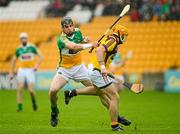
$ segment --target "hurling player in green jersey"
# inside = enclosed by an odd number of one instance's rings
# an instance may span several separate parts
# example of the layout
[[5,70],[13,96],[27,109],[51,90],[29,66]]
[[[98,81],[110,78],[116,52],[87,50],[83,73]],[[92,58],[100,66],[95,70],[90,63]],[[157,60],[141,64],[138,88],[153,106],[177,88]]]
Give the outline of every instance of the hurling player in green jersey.
[[[37,106],[35,98],[34,86],[35,80],[35,72],[38,68],[42,60],[42,56],[40,52],[35,46],[35,45],[28,43],[28,37],[27,33],[21,33],[19,36],[21,43],[21,44],[16,50],[15,55],[13,58],[12,63],[10,69],[9,75],[10,79],[13,79],[14,74],[14,70],[16,62],[19,61],[20,65],[18,69],[17,77],[18,81],[17,97],[17,101],[18,107],[17,111],[20,112],[23,110],[22,105],[22,96],[25,83],[25,80],[27,83],[29,92],[31,97],[33,109],[35,111],[37,110]],[[36,63],[35,58],[36,54],[38,56],[38,60]]]
[[54,128],[58,123],[58,117],[59,111],[57,105],[57,101],[58,97],[57,94],[64,86],[70,79],[80,82],[86,86],[88,86],[92,85],[89,77],[88,76],[88,71],[84,64],[83,63],[81,57],[81,52],[82,50],[98,46],[98,42],[89,43],[89,42],[88,38],[84,38],[82,34],[79,29],[74,27],[74,23],[70,17],[66,16],[67,17],[63,17],[61,21],[61,25],[62,31],[58,37],[57,41],[57,45],[59,50],[59,61],[57,73],[55,75],[51,83],[49,94],[50,98],[51,110],[51,124]]

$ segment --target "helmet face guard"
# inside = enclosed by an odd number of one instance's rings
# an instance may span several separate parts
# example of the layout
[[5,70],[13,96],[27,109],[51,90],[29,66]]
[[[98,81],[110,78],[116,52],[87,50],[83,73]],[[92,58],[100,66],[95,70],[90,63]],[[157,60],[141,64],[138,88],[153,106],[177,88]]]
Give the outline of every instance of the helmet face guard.
[[63,17],[61,21],[61,24],[62,28],[63,28],[68,25],[71,24],[73,25],[73,21],[71,17],[65,16],[67,17]]
[[129,35],[125,34],[120,34],[119,29],[118,32],[119,39],[122,45],[125,41],[126,43],[127,36]]
[[128,31],[127,28],[123,27],[125,26],[118,25],[113,29],[113,33],[117,35],[118,35],[120,42],[120,44],[123,44],[126,40],[128,35]]

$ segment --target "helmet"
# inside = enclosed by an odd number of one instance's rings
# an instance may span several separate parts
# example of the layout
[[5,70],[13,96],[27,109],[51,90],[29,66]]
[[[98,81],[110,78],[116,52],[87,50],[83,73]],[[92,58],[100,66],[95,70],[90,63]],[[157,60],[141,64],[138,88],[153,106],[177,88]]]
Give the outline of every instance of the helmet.
[[21,32],[23,33],[20,33],[19,37],[20,39],[23,38],[28,38],[28,34],[25,32]]
[[118,31],[120,35],[126,35],[127,36],[128,35],[128,31],[127,28],[121,25],[118,25],[113,28],[113,33],[118,34]]
[[118,25],[113,28],[113,33],[119,36],[121,43],[124,43],[125,42],[128,35],[128,31],[127,28],[121,25]]
[[73,24],[73,21],[71,17],[66,16],[62,18],[61,22],[61,26],[64,27],[64,26],[69,24]]

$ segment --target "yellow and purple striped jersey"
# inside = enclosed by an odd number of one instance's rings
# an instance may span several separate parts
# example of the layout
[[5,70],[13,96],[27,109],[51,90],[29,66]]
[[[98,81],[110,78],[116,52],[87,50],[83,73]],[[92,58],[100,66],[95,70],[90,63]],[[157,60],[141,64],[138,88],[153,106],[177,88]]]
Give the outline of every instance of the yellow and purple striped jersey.
[[16,49],[15,55],[18,59],[20,63],[20,67],[23,68],[33,68],[35,64],[35,56],[37,53],[37,47],[36,49],[35,45],[31,44],[27,44],[26,46],[21,46]]
[[82,43],[83,39],[83,38],[82,34],[78,28],[75,28],[75,29],[74,33],[72,37],[69,37],[64,33],[63,32],[58,36],[57,43],[59,50],[60,58],[59,63],[59,67],[70,68],[76,65],[80,65],[82,62],[81,56],[81,52],[78,52],[74,50],[71,50],[65,47],[66,46],[66,42],[69,41],[73,42],[77,44],[78,44]]
[[[107,69],[108,69],[110,64],[112,61],[115,54],[117,53],[119,44],[120,44],[120,41],[118,36],[114,34],[112,34],[106,37],[101,41],[100,46],[103,46],[105,49],[106,50],[103,57],[104,58],[104,62]],[[91,59],[92,65],[93,63],[94,68],[100,69],[100,66],[97,58],[96,51],[93,53],[93,57]],[[109,43],[113,40],[115,42],[111,43]]]

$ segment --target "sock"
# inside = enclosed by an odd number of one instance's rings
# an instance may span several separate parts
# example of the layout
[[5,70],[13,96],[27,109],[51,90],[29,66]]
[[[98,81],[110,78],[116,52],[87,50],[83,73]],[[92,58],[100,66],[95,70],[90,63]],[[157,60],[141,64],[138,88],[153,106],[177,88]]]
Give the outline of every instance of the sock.
[[117,122],[112,122],[111,125],[112,128],[116,128],[119,127],[119,123]]
[[77,96],[77,93],[75,89],[71,91],[70,94],[71,97],[76,96]]
[[20,102],[18,105],[18,110],[21,111],[22,111],[22,104]]
[[51,109],[52,113],[59,113],[59,109],[58,111],[57,105],[53,106],[51,106]]
[[35,97],[33,93],[30,93],[33,106],[34,105],[36,105],[36,102]]
[[121,119],[119,114],[117,119],[119,123]]

